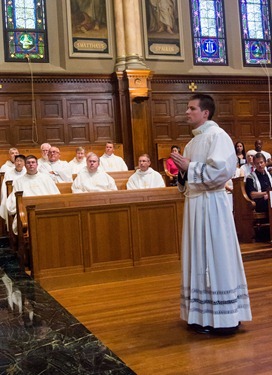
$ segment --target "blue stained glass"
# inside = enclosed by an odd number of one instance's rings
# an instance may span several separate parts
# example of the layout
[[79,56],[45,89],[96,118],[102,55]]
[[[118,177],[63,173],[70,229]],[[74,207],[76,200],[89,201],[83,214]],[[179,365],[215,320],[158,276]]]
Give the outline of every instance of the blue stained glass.
[[245,66],[258,66],[261,64],[271,65],[271,24],[270,5],[268,0],[239,0],[240,13],[242,42],[244,63]]
[[2,5],[4,12],[4,33],[5,55],[5,61],[13,62],[28,62],[29,58],[33,62],[48,62],[47,37],[45,14],[45,0],[2,0]]
[[225,33],[224,11],[223,0],[190,0],[192,26],[194,58],[194,64],[205,65],[227,65],[227,57]]

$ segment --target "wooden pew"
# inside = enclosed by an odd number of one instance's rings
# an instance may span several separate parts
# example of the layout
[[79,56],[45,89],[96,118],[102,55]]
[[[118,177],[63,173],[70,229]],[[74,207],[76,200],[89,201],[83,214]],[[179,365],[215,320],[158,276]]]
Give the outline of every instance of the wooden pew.
[[130,170],[126,171],[110,172],[106,172],[114,179],[118,190],[126,190],[126,185],[129,178],[134,172],[135,174],[135,170]]
[[[24,223],[22,227],[17,229],[21,232],[18,235],[18,254],[21,259],[26,258],[22,255],[24,252],[24,248],[28,246],[28,230],[26,229],[27,225],[26,221],[26,212],[22,213],[23,209],[22,204],[19,199],[19,204],[18,206],[17,217],[21,217],[19,216],[22,215],[22,222]],[[126,190],[126,185],[128,178],[134,173],[134,169],[129,171],[109,172],[109,173],[115,180],[118,190]],[[72,193],[71,185],[72,187],[72,182],[66,182],[64,183],[58,183],[56,184],[61,194],[68,194]],[[17,245],[17,236],[14,235],[11,229],[9,232],[10,243],[13,249],[16,249]],[[8,181],[7,184],[8,191],[8,195],[12,192],[12,181]],[[12,226],[13,217],[9,216],[9,228],[13,227]],[[20,198],[22,195],[22,191],[17,194]]]
[[66,285],[82,280],[91,280],[94,272],[116,272],[122,269],[126,272],[138,272],[140,267],[155,266],[179,260],[180,254],[183,205],[183,196],[177,189],[169,188],[132,190],[79,194],[64,194],[52,196],[28,197],[21,197],[22,210],[23,214],[20,216],[23,234],[29,233],[31,256],[31,264],[33,276],[43,285],[53,287],[61,284]]
[[[17,252],[17,236],[13,233],[12,226],[14,215],[8,215],[8,225],[7,223],[8,228],[8,232],[10,247],[14,252]],[[9,180],[7,182],[6,180],[7,197],[11,194],[13,187],[13,181]]]
[[261,227],[269,225],[269,221],[268,212],[256,212],[255,209],[256,203],[248,197],[246,193],[245,186],[244,177],[240,177],[238,178],[233,178],[233,196],[234,218],[238,237],[239,241],[245,243],[254,242],[256,237],[256,233]]

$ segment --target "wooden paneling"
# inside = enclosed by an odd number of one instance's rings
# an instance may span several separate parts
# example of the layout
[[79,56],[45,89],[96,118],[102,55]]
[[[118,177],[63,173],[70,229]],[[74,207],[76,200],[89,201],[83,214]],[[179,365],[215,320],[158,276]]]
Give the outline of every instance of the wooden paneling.
[[104,143],[108,140],[120,141],[119,134],[120,121],[116,118],[115,97],[111,76],[100,76],[99,79],[91,75],[87,76],[36,76],[33,81],[33,92],[30,77],[15,75],[7,79],[1,78],[2,85],[0,103],[0,134],[2,134],[0,146],[7,148],[12,146],[41,144],[47,142],[57,145],[96,143]]
[[[152,128],[152,139],[155,144],[168,144],[170,149],[171,144],[186,144],[191,138],[191,129],[186,123],[185,113],[188,101],[193,92],[190,92],[189,87],[190,83],[194,82],[197,87],[194,93],[207,93],[212,95],[215,100],[216,106],[216,111],[214,119],[231,137],[234,142],[241,139],[249,148],[254,148],[254,143],[257,138],[261,138],[264,142],[264,149],[270,152],[272,151],[272,142],[270,139],[269,100],[267,80],[265,77],[233,77],[215,76],[211,77],[205,76],[202,77],[154,75],[151,81],[152,95],[152,100],[150,103],[152,114],[151,124]],[[160,159],[157,153],[154,156],[156,161]]]
[[[214,97],[216,104],[216,111],[214,119],[232,138],[234,142],[241,140],[252,149],[255,139],[262,138],[268,152],[272,151],[270,128],[269,99],[267,77],[238,76],[240,77],[207,75],[199,76],[167,75],[153,75],[149,83],[150,95],[143,100],[130,101],[127,77],[124,73],[109,75],[55,75],[43,74],[35,75],[33,82],[33,93],[31,79],[28,75],[2,73],[0,80],[1,87],[0,108],[0,149],[7,149],[12,146],[27,146],[49,142],[56,145],[104,144],[108,139],[123,144],[125,159],[130,169],[134,168],[140,153],[149,152],[154,169],[158,168],[157,143],[187,143],[191,138],[191,129],[186,122],[185,112],[189,98],[193,93],[190,88],[193,81],[196,93],[209,93]],[[36,117],[33,125],[34,107]]]

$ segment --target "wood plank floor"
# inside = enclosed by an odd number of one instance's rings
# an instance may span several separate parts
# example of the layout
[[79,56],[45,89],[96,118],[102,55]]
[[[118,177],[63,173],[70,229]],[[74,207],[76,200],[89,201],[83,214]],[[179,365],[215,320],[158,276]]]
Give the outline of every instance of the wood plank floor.
[[51,291],[52,296],[57,300],[116,354],[132,369],[139,375],[195,375],[218,374],[247,375],[272,374],[272,357],[271,352],[272,342],[272,258],[258,260],[245,261],[245,267],[250,294],[253,317],[252,322],[243,323],[238,334],[230,337],[219,337],[203,335],[188,331],[185,323],[179,319],[179,294],[180,274],[178,273],[121,281]]

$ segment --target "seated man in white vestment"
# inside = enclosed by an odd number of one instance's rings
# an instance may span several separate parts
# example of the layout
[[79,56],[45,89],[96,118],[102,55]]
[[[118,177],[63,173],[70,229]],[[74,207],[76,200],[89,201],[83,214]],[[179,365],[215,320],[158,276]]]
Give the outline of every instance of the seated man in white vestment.
[[44,143],[40,146],[41,152],[41,156],[38,160],[38,164],[39,166],[44,163],[47,162],[48,162],[48,154],[51,147],[52,146],[48,143]]
[[71,169],[72,174],[78,174],[82,168],[86,167],[86,162],[85,149],[82,147],[77,147],[76,150],[76,155],[69,163],[69,165]]
[[122,171],[127,171],[128,169],[127,165],[121,157],[115,155],[114,152],[114,144],[111,142],[107,142],[105,148],[105,152],[100,158],[100,169],[102,169],[107,172]]
[[7,194],[7,190],[6,181],[14,181],[22,176],[26,173],[25,162],[25,156],[20,154],[19,155],[15,155],[15,157],[14,168],[10,169],[6,172],[4,177],[1,189],[1,198],[0,215],[6,222],[7,225],[8,223],[8,214],[6,206]]
[[52,146],[49,150],[48,157],[48,161],[39,165],[39,171],[42,173],[47,173],[52,179],[55,183],[70,182],[72,182],[72,175],[71,170],[67,161],[64,161],[60,160],[60,152],[59,148]]
[[0,171],[1,172],[5,172],[9,170],[14,168],[14,166],[15,156],[19,154],[19,152],[17,148],[10,148],[9,151],[9,160],[8,160],[1,166]]
[[[16,200],[15,193],[18,191],[23,191],[23,196],[28,196],[51,195],[60,194],[59,190],[56,185],[52,180],[47,174],[40,173],[37,168],[38,168],[37,158],[33,155],[27,155],[25,164],[26,170],[26,174],[25,174],[13,182],[13,190],[7,199],[7,203],[6,204],[8,212],[11,216],[16,214]],[[16,235],[17,233],[17,219],[15,216],[13,223],[13,230]]]
[[165,183],[161,174],[150,167],[151,163],[150,158],[148,154],[144,154],[139,157],[139,167],[132,176],[128,179],[127,186],[127,190],[154,188],[165,187]]
[[105,172],[98,168],[99,166],[99,157],[95,153],[89,152],[86,159],[87,166],[82,169],[77,176],[73,182],[72,187],[72,193],[80,193],[96,191],[106,191],[117,190],[117,187],[115,183],[114,179]]

